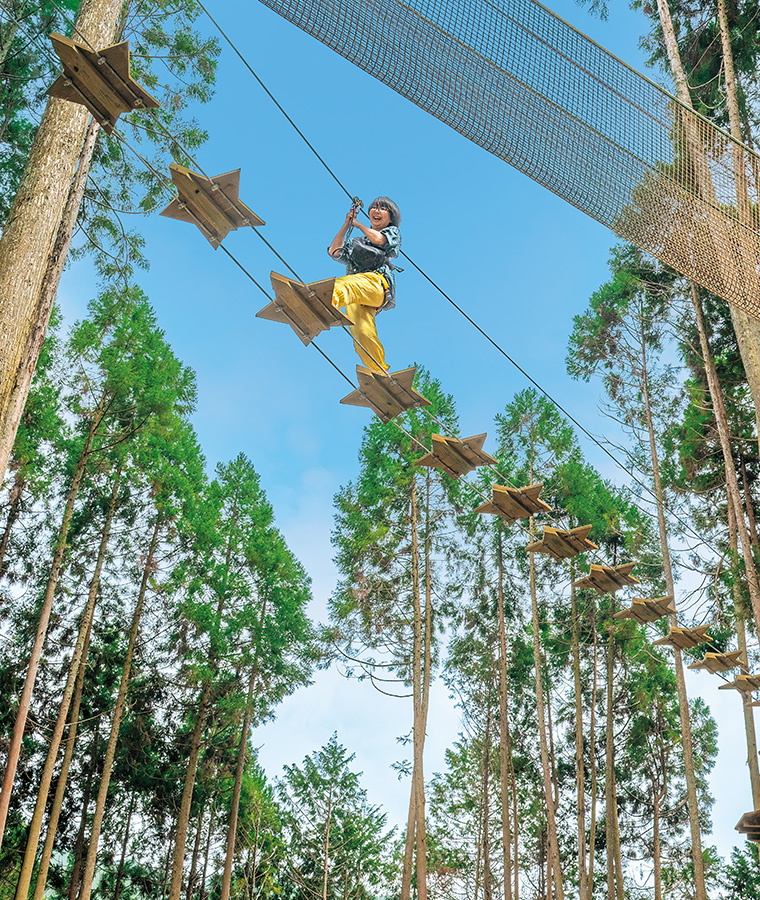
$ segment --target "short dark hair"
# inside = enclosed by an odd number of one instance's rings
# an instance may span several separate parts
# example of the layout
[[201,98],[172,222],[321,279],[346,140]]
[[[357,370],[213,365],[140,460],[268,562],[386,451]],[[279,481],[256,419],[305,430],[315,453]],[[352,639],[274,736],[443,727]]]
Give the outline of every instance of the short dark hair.
[[377,197],[369,204],[368,211],[373,208],[384,208],[390,213],[390,224],[397,227],[400,225],[401,217],[400,211],[396,203],[388,197]]

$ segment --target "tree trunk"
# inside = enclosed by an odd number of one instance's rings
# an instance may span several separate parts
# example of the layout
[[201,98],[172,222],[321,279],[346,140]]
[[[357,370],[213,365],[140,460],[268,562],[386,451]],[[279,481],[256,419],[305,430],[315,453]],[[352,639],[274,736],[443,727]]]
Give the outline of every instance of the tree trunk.
[[72,706],[71,719],[62,766],[59,775],[52,807],[49,816],[46,837],[36,879],[34,895],[35,900],[42,900],[44,893],[66,787],[70,765],[76,741],[80,707],[87,664],[87,657],[93,623],[90,622],[80,663]]
[[740,464],[742,480],[742,487],[744,498],[744,504],[747,516],[749,530],[750,542],[753,549],[758,548],[758,537],[756,521],[750,486],[748,482],[746,467],[745,457],[742,452],[740,455]]
[[483,847],[483,892],[484,900],[493,900],[492,879],[492,873],[490,857],[490,770],[491,712],[489,707],[486,712],[486,724],[482,757],[482,807],[483,835],[482,839]]
[[130,833],[131,822],[136,800],[136,790],[132,789],[129,807],[125,826],[120,859],[115,881],[113,900],[119,900],[122,888],[123,876]]
[[25,484],[24,476],[21,467],[16,472],[13,486],[10,491],[9,496],[9,511],[6,520],[6,525],[0,543],[0,578],[6,574],[7,568],[5,561],[5,557],[11,534],[14,525],[17,520],[20,513],[23,491]]
[[[10,394],[16,382],[24,351],[29,347],[31,331],[39,325],[37,306],[43,281],[55,243],[72,179],[85,138],[89,113],[84,106],[53,98],[49,98],[12,208],[0,239],[0,295],[3,299],[0,314],[0,433],[8,436],[11,430],[6,423],[10,412]],[[98,48],[113,44],[124,0],[82,0],[76,19],[76,37]],[[13,437],[0,448],[0,482],[4,478]],[[19,399],[22,409],[26,399],[25,395]]]
[[499,632],[499,716],[500,734],[499,753],[501,796],[502,841],[504,876],[504,900],[512,900],[512,880],[511,839],[508,781],[508,761],[510,754],[510,739],[508,717],[508,682],[506,628],[504,604],[503,582],[502,529],[500,519],[497,526],[498,606]]
[[47,328],[86,187],[90,164],[100,127],[94,119],[90,119],[88,129],[80,152],[76,174],[69,190],[55,241],[46,266],[34,312],[34,316],[18,364],[12,389],[8,397],[5,414],[0,414],[0,461],[9,459],[29,392]]
[[413,774],[415,798],[415,845],[417,900],[427,900],[425,809],[423,763],[423,756],[425,733],[423,685],[423,645],[420,579],[420,565],[418,539],[418,520],[416,478],[413,478],[411,499],[412,559],[413,629],[413,646],[414,768]]
[[[540,643],[540,632],[535,571],[535,554],[530,554],[530,586],[532,606],[533,648],[537,702],[537,711],[540,745],[541,764],[543,776],[544,796],[547,817],[548,847],[547,857],[550,861],[558,900],[564,900],[564,891],[558,844],[555,811],[555,806],[550,765],[545,712]],[[529,520],[530,539],[532,544],[535,540],[535,529],[533,515]]]
[[323,875],[321,900],[327,900],[328,888],[329,856],[329,841],[332,822],[332,791],[330,791],[328,803],[327,818],[325,830],[325,835],[323,859]]
[[576,579],[574,561],[571,561],[571,608],[572,626],[571,651],[575,698],[576,799],[577,807],[578,854],[579,900],[591,900],[588,889],[586,862],[585,780],[583,721],[583,709],[580,660],[580,620],[574,583]]
[[606,687],[606,718],[605,741],[606,758],[605,767],[605,815],[608,900],[624,900],[624,888],[622,880],[622,870],[619,864],[620,856],[620,841],[618,823],[615,769],[614,724],[614,689],[615,635],[612,617],[614,613],[614,597],[613,606],[608,628]]
[[[79,900],[89,900],[92,888],[99,840],[119,733],[125,705],[135,647],[149,579],[151,573],[160,530],[162,523],[161,517],[157,515],[130,628],[129,640],[111,726],[96,804]],[[34,900],[44,900],[41,896]]]
[[94,572],[90,582],[89,591],[69,669],[69,673],[43,771],[34,812],[29,826],[26,849],[16,889],[15,900],[26,900],[30,886],[43,818],[60,744],[67,719],[80,665],[84,658],[85,643],[89,638],[99,588],[102,569],[105,559],[112,521],[116,510],[120,480],[120,471],[115,478],[108,509],[101,533],[101,538]]
[[92,783],[97,765],[97,752],[99,737],[100,719],[97,718],[95,725],[90,761],[84,793],[80,823],[74,850],[74,860],[70,877],[68,900],[75,900],[78,892],[81,868],[83,858],[84,842],[92,787]]
[[592,609],[593,643],[593,673],[592,694],[589,729],[589,744],[590,752],[589,757],[591,797],[589,836],[589,859],[588,880],[589,890],[593,895],[594,877],[593,879],[596,844],[597,812],[598,783],[596,753],[596,712],[598,692],[598,652],[596,619]]
[[74,506],[85,471],[96,432],[103,418],[106,398],[104,393],[92,418],[91,424],[70,485],[55,549],[34,643],[27,672],[20,699],[7,759],[0,797],[0,849],[2,842],[19,755],[37,672],[46,635],[55,592],[60,575]]
[[202,836],[202,829],[205,810],[205,803],[202,803],[198,815],[195,839],[191,861],[191,866],[186,889],[186,900],[192,900],[192,896],[196,881],[198,860],[200,855],[200,851]]
[[658,790],[655,785],[653,780],[652,784],[653,806],[653,858],[654,880],[654,900],[662,900],[662,882],[661,859],[660,820],[660,795]]
[[264,597],[259,622],[256,649],[252,663],[240,740],[239,742],[235,777],[228,829],[225,862],[221,893],[221,900],[229,900],[232,870],[237,829],[239,808],[242,786],[244,767],[248,743],[248,734],[253,712],[252,703],[255,685],[258,677],[258,668],[260,647],[268,603]]
[[[691,840],[691,852],[694,870],[695,900],[707,900],[705,883],[696,777],[694,765],[690,713],[681,651],[677,646],[673,649],[681,725],[683,753]],[[642,335],[642,363],[641,376],[645,415],[649,439],[661,550],[667,590],[675,609],[675,589],[668,541],[663,494],[648,385],[646,342]],[[677,617],[671,616],[671,624],[677,625]]]

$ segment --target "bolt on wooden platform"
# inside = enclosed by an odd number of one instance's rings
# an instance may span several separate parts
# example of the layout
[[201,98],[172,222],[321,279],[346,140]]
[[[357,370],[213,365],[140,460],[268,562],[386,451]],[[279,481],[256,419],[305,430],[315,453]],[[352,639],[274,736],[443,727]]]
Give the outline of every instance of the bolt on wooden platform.
[[255,317],[290,325],[293,330],[305,345],[309,344],[314,337],[333,326],[350,325],[350,320],[332,304],[332,300],[335,278],[305,284],[272,271],[270,277],[275,296],[275,300],[257,313]]
[[569,559],[589,550],[599,549],[597,545],[587,538],[593,526],[587,525],[567,530],[563,530],[547,526],[546,525],[541,539],[526,547],[526,552],[548,553],[554,560]]
[[760,676],[745,674],[739,674],[733,682],[719,686],[718,690],[736,690],[742,693],[749,694],[760,689]]
[[55,52],[61,61],[64,72],[49,89],[50,96],[84,105],[107,132],[111,133],[120,114],[137,109],[160,107],[160,103],[135,82],[130,74],[129,45],[127,41],[99,50],[93,50],[54,32],[50,37]]
[[485,465],[495,465],[497,461],[488,454],[481,450],[487,434],[483,433],[478,435],[461,439],[432,434],[432,451],[415,461],[415,465],[439,468],[455,480],[478,467]]
[[492,500],[484,503],[476,508],[475,513],[498,515],[508,523],[512,524],[522,518],[526,518],[533,515],[551,511],[551,506],[538,498],[543,486],[543,482],[521,488],[516,488],[494,484],[492,488]]
[[209,178],[173,162],[170,166],[171,177],[179,195],[159,215],[196,225],[215,249],[230,231],[246,226],[257,227],[266,224],[239,199],[240,169]]
[[707,633],[710,626],[700,626],[696,628],[684,628],[672,626],[667,636],[652,642],[656,646],[663,645],[667,645],[681,649],[691,649],[712,640],[712,637]]
[[760,842],[760,810],[754,810],[743,815],[739,822],[735,827],[735,830],[744,835],[749,841],[756,842]]
[[670,605],[673,598],[670,596],[652,599],[644,598],[633,598],[631,607],[614,614],[613,619],[622,619],[631,618],[643,625],[657,620],[667,615],[676,615],[676,609]]
[[624,587],[638,584],[640,580],[630,574],[636,563],[629,563],[618,566],[609,566],[590,564],[590,570],[588,575],[574,583],[575,588],[592,588],[600,594],[613,593]]
[[429,406],[431,402],[412,388],[417,366],[385,374],[374,373],[366,367],[357,365],[356,369],[359,388],[339,401],[343,404],[371,408],[385,424],[403,412],[414,407]]
[[746,659],[742,655],[742,651],[734,651],[725,653],[713,653],[707,652],[702,660],[689,665],[688,668],[692,670],[706,670],[713,674],[724,673],[736,667],[743,667],[747,665]]

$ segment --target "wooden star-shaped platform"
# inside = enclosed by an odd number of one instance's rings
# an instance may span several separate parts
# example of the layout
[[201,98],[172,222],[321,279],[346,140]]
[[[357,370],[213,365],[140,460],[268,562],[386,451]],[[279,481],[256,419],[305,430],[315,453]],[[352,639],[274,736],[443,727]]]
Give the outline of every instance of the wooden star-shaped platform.
[[707,652],[703,659],[688,666],[692,670],[707,670],[713,674],[724,673],[734,668],[747,666],[746,660],[742,655],[742,651],[734,651],[725,653],[713,653]]
[[676,615],[676,609],[670,605],[673,599],[671,596],[651,599],[643,598],[633,598],[631,607],[614,614],[613,619],[622,619],[631,618],[643,625],[657,620],[667,615]]
[[495,465],[497,460],[481,450],[487,434],[483,433],[478,435],[461,439],[432,434],[432,451],[415,461],[415,465],[433,467],[441,469],[452,478],[456,479],[482,465]]
[[542,538],[525,548],[527,552],[546,553],[556,560],[573,558],[583,552],[590,550],[598,549],[598,545],[587,539],[592,527],[591,525],[577,527],[569,530],[563,530],[546,526]]
[[750,694],[760,689],[760,676],[745,674],[739,674],[733,682],[719,686],[718,690],[735,690],[745,694]]
[[551,507],[539,498],[544,483],[540,483],[521,488],[516,488],[494,484],[492,488],[492,501],[488,501],[475,508],[477,513],[498,515],[510,524],[535,514],[551,511]]
[[161,104],[130,77],[130,66],[129,45],[127,41],[96,51],[79,44],[64,36],[53,33],[50,37],[54,50],[60,59],[64,72],[49,89],[50,96],[84,105],[107,132],[111,133],[120,114],[140,108],[158,108]]
[[350,320],[332,304],[332,300],[335,278],[307,284],[286,277],[272,271],[270,277],[275,296],[275,300],[257,313],[256,317],[290,325],[305,346],[321,332],[334,326],[351,325]]
[[754,810],[743,815],[739,822],[735,827],[735,830],[744,835],[749,841],[760,842],[760,810]]
[[366,367],[357,365],[356,369],[359,388],[340,400],[342,404],[371,408],[385,424],[389,421],[410,408],[430,405],[430,401],[412,388],[417,366],[386,374],[374,373]]
[[712,640],[712,638],[708,633],[710,626],[701,626],[694,628],[684,628],[672,626],[667,636],[652,642],[655,646],[667,645],[681,649],[691,649]]
[[613,593],[624,587],[638,584],[639,580],[630,574],[636,563],[629,563],[618,566],[609,566],[590,564],[590,571],[588,575],[574,583],[575,588],[592,588],[600,594]]
[[263,226],[265,222],[249,209],[239,198],[240,169],[209,178],[176,163],[170,163],[170,170],[173,182],[179,195],[159,214],[196,225],[215,249],[230,231],[246,226],[253,227]]

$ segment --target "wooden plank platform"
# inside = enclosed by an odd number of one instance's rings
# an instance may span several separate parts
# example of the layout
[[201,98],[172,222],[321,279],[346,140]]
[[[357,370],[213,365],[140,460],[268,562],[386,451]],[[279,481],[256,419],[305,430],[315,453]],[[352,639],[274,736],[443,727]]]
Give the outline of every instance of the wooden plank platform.
[[461,439],[434,434],[432,436],[432,451],[415,461],[415,465],[439,468],[455,480],[478,467],[485,465],[495,465],[497,461],[482,449],[487,433],[481,434]]
[[624,587],[638,584],[640,580],[630,574],[636,563],[629,563],[614,567],[594,564],[590,564],[590,571],[588,575],[574,583],[575,588],[592,588],[600,594],[613,593]]
[[516,488],[494,484],[492,488],[492,501],[483,503],[475,509],[477,513],[498,515],[510,524],[532,515],[551,511],[551,506],[538,498],[543,486],[543,482],[521,488]]
[[710,626],[700,626],[696,628],[683,628],[672,626],[667,636],[653,642],[653,645],[668,645],[682,649],[691,649],[712,640],[712,637],[707,633]]
[[739,674],[733,682],[719,686],[718,690],[736,690],[742,693],[749,694],[760,689],[760,675]]
[[541,539],[525,548],[527,552],[547,553],[556,560],[573,558],[583,552],[590,550],[598,549],[598,545],[587,539],[592,527],[591,525],[577,527],[569,530],[563,530],[546,526]]
[[90,111],[107,133],[111,133],[120,114],[142,108],[159,108],[159,102],[133,80],[130,74],[129,42],[125,41],[98,51],[94,51],[54,32],[50,37],[55,52],[61,61],[64,71],[47,92],[54,97],[83,105]]
[[735,827],[735,830],[746,836],[748,840],[755,842],[760,842],[760,810],[754,810],[743,815],[738,823]]
[[386,374],[378,374],[363,366],[357,365],[356,369],[359,388],[340,400],[342,404],[371,408],[385,424],[389,421],[412,407],[430,406],[431,402],[412,388],[417,366]]
[[159,214],[196,225],[215,249],[230,231],[246,226],[257,227],[266,224],[239,199],[240,169],[209,178],[173,162],[170,166],[171,176],[179,195]]
[[614,614],[613,619],[622,619],[631,618],[643,625],[657,620],[667,615],[676,615],[676,610],[670,604],[673,598],[670,596],[652,599],[642,598],[633,598],[631,607]]
[[736,667],[743,667],[747,665],[747,661],[742,655],[741,651],[734,651],[726,653],[713,653],[707,652],[702,660],[689,665],[688,669],[697,670],[707,670],[713,674],[724,673]]
[[289,325],[306,346],[321,332],[334,326],[351,325],[350,320],[332,304],[332,300],[335,277],[307,285],[274,272],[270,276],[275,296],[275,300],[257,313],[255,317]]

